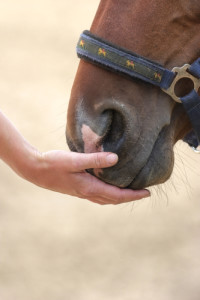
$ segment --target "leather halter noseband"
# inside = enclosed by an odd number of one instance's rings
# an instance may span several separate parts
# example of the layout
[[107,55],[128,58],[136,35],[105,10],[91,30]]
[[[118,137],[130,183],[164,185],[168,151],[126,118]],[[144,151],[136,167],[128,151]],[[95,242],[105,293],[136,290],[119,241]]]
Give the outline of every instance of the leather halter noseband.
[[[117,46],[92,34],[88,31],[84,31],[81,35],[77,45],[77,53],[78,57],[116,73],[122,74],[134,79],[139,79],[145,82],[150,83],[161,88],[166,93],[175,101],[183,104],[185,110],[190,120],[199,144],[200,144],[200,96],[197,94],[200,87],[200,57],[190,65],[186,64],[181,68],[175,67],[170,71],[159,64],[136,54],[126,49]],[[193,82],[194,88],[190,93],[182,97],[178,97],[175,92],[175,87],[178,81],[184,78],[188,78]]]

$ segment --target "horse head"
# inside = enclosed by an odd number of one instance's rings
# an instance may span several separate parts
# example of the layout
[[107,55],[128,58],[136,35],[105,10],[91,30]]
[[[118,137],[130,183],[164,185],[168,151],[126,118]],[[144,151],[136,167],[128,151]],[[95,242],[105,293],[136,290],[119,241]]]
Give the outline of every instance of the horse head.
[[[157,87],[138,80],[132,80],[81,60],[73,86],[68,110],[67,139],[70,149],[74,151],[90,153],[100,151],[109,151],[117,153],[119,157],[119,163],[114,167],[102,170],[88,170],[93,174],[105,181],[116,186],[138,189],[165,182],[171,175],[174,162],[173,147],[176,142],[184,137],[191,129],[191,124],[182,105],[173,101],[170,97]],[[152,0],[101,0],[99,7],[91,28],[91,32],[99,37],[154,61],[169,69],[182,66],[186,63],[191,63],[200,57],[200,0],[189,1],[185,0],[162,0],[158,1]],[[176,87],[177,94],[186,94],[190,84],[182,80]],[[100,55],[105,55],[105,49],[101,49]],[[133,67],[133,62],[129,61],[129,68]]]

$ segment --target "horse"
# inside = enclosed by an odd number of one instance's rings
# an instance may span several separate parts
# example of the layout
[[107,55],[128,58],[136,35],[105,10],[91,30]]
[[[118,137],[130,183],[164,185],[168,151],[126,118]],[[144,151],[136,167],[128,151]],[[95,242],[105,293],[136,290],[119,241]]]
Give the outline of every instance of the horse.
[[[171,176],[174,164],[174,158],[173,147],[177,141],[184,138],[192,129],[191,121],[182,104],[175,101],[166,93],[156,86],[137,78],[133,79],[118,72],[112,72],[107,68],[101,68],[98,64],[82,59],[79,65],[72,89],[68,108],[66,134],[69,147],[72,151],[88,153],[102,151],[116,152],[120,158],[116,166],[101,170],[87,170],[92,174],[110,184],[123,188],[139,189],[163,183]],[[132,53],[136,54],[169,70],[182,66],[186,63],[191,64],[200,57],[200,0],[175,0],[101,0],[97,12],[89,32],[101,41],[108,41],[112,45],[116,45],[121,49],[127,49]],[[187,95],[193,85],[190,79],[186,78],[176,83],[176,96]],[[98,54],[103,59],[107,54],[103,47]],[[134,62],[129,60],[127,68],[134,69]],[[162,76],[156,72],[155,80],[160,81]],[[84,47],[84,42],[81,38],[79,47]]]

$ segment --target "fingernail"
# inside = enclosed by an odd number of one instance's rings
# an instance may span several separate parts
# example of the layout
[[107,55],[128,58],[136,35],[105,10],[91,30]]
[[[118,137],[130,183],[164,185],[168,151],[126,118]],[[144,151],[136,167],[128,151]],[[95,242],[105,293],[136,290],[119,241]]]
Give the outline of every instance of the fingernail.
[[147,195],[146,195],[142,198],[148,198],[152,195],[149,194]]
[[115,154],[109,154],[106,158],[107,163],[110,165],[112,165],[116,164],[118,160],[118,156]]
[[145,190],[146,192],[144,196],[144,198],[148,198],[152,195],[151,194],[148,190]]

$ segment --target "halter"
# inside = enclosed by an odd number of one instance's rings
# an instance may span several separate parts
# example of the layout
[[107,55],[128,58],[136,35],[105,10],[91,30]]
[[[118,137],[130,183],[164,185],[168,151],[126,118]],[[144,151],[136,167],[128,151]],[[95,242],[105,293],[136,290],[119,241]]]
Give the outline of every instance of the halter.
[[[173,100],[179,103],[182,103],[187,114],[190,120],[196,136],[197,140],[193,146],[195,148],[196,145],[200,144],[200,96],[197,94],[200,87],[200,57],[190,65],[186,64],[182,67],[175,67],[170,71],[154,61],[149,60],[126,49],[117,46],[92,34],[88,31],[84,31],[81,35],[77,45],[77,56],[91,63],[98,65],[103,68],[129,77],[133,79],[139,79],[145,82],[161,88],[163,92],[167,93]],[[184,78],[188,78],[193,82],[194,88],[190,93],[182,97],[178,97],[175,92],[175,87],[178,81]]]

